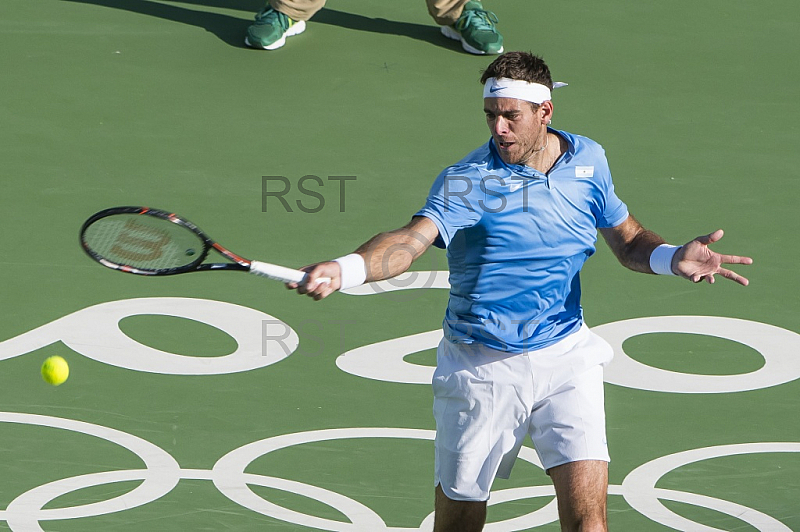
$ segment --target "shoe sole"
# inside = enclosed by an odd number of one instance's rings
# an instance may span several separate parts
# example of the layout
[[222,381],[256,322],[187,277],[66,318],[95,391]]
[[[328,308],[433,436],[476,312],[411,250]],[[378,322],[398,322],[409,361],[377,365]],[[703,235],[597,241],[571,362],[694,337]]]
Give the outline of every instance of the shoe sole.
[[287,37],[294,36],[302,33],[306,30],[306,25],[305,21],[298,21],[293,25],[276,41],[268,46],[264,46],[260,44],[254,44],[250,42],[249,37],[245,36],[245,44],[250,47],[255,48],[269,50],[275,50],[285,45]]
[[[464,50],[475,55],[487,55],[487,52],[477,49],[467,43],[458,32],[449,26],[441,26],[441,32],[444,36],[453,40],[460,41]],[[504,50],[502,46],[498,51],[493,53],[492,55],[497,54],[502,54]]]

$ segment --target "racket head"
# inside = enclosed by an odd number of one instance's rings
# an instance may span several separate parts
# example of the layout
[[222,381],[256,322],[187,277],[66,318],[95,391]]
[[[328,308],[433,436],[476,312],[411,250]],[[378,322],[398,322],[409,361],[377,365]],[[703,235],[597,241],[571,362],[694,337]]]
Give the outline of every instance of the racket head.
[[171,275],[204,269],[201,265],[215,243],[195,225],[173,213],[146,207],[125,206],[106,209],[91,216],[82,226],[80,232],[80,243],[85,252],[93,259],[106,267],[134,274],[155,276]]

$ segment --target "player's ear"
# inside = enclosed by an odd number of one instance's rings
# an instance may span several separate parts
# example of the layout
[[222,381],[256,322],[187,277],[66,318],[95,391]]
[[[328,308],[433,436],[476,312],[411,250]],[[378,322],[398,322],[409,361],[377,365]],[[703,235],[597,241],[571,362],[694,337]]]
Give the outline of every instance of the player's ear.
[[552,119],[553,113],[553,106],[552,102],[548,100],[548,101],[543,102],[540,106],[539,112],[541,113],[541,119],[543,124],[546,125],[550,123]]

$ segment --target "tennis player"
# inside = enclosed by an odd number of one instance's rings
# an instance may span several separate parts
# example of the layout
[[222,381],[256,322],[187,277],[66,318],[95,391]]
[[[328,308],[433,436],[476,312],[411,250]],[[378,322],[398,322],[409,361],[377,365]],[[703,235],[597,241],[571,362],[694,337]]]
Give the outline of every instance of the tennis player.
[[[721,229],[680,246],[672,246],[640,224],[616,194],[603,148],[588,138],[547,127],[553,116],[551,73],[542,59],[528,53],[510,52],[499,56],[482,74],[484,110],[492,139],[437,176],[425,204],[404,228],[377,235],[348,256],[306,267],[308,283],[288,286],[320,300],[337,290],[399,275],[432,244],[447,249],[451,288],[433,383],[437,435],[435,442],[435,531],[469,532],[483,529],[491,485],[496,476],[507,477],[526,434],[530,436],[541,461],[555,486],[562,530],[607,531],[606,505],[609,455],[606,441],[602,367],[612,359],[612,348],[583,324],[579,270],[594,252],[598,229],[621,263],[635,271],[713,283],[717,275],[747,286],[748,280],[722,265],[753,263],[749,257],[716,254],[708,246],[723,237]],[[316,283],[319,277],[330,277],[330,283]]]

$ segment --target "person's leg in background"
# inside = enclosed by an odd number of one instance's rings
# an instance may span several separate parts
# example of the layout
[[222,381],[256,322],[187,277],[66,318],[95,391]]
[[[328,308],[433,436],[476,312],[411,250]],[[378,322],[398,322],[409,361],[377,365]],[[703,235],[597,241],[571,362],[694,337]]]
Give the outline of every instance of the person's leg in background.
[[485,10],[479,0],[426,0],[428,10],[433,18],[442,28],[442,34],[449,38],[461,41],[463,49],[468,52],[479,55],[490,54],[499,54],[503,52],[503,37],[497,30],[496,26],[498,19],[493,12]]
[[287,37],[302,33],[305,29],[307,21],[324,6],[326,0],[270,0],[256,16],[254,23],[248,28],[245,43],[250,47],[270,50],[274,50],[283,46]]

